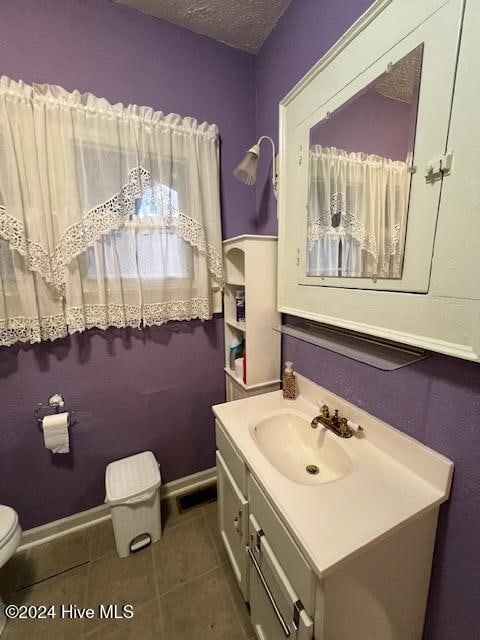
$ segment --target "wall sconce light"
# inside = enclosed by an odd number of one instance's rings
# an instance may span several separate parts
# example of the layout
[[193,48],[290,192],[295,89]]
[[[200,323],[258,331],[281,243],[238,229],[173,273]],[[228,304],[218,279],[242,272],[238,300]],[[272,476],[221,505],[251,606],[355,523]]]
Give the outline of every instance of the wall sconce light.
[[250,186],[255,184],[259,158],[260,158],[260,143],[264,140],[268,140],[271,144],[273,157],[272,162],[272,185],[275,198],[278,199],[278,184],[277,159],[274,141],[268,136],[262,136],[255,145],[252,146],[247,152],[242,160],[236,168],[234,169],[233,174],[240,182]]

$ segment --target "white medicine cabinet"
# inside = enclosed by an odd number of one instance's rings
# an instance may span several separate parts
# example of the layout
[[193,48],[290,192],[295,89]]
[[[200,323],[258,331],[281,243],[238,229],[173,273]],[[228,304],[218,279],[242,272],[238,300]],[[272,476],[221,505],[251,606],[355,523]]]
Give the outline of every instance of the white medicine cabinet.
[[279,203],[279,268],[278,297],[280,312],[471,360],[480,360],[480,136],[475,106],[480,103],[480,48],[474,24],[480,24],[480,5],[473,0],[378,0],[292,90],[280,104],[281,181]]

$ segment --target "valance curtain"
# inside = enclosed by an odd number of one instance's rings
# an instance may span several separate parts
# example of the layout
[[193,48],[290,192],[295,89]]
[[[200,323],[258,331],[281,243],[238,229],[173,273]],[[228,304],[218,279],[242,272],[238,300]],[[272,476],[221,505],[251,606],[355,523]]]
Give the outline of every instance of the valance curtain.
[[91,327],[136,327],[174,320],[212,317],[212,285],[223,286],[219,185],[218,127],[174,114],[165,115],[148,107],[113,105],[90,94],[70,93],[58,86],[25,84],[1,77],[0,90],[0,344],[56,338]]
[[381,156],[350,152],[332,147],[326,148],[316,145],[310,149],[310,177],[307,233],[308,239],[308,252],[307,271],[309,276],[345,276],[391,278],[401,278],[409,194],[411,157],[404,162],[392,160]]

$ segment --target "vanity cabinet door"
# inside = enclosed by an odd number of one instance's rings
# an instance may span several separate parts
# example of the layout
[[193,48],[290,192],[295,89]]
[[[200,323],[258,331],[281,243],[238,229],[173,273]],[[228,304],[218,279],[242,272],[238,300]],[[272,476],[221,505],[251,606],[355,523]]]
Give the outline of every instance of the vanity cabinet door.
[[[332,287],[425,293],[429,290],[431,263],[443,174],[435,178],[435,167],[429,174],[427,167],[444,154],[447,144],[459,39],[458,25],[462,14],[462,0],[430,0],[421,3],[398,0],[391,3],[305,86],[304,90],[289,105],[289,128],[284,136],[290,155],[299,159],[286,177],[288,214],[282,217],[279,231],[284,241],[293,242],[297,230],[297,284],[307,289]],[[442,82],[438,82],[438,68],[442,70]]]
[[248,601],[248,581],[246,548],[248,531],[248,502],[241,492],[218,450],[216,454],[217,462],[217,478],[219,525],[221,537],[230,563],[245,600]]

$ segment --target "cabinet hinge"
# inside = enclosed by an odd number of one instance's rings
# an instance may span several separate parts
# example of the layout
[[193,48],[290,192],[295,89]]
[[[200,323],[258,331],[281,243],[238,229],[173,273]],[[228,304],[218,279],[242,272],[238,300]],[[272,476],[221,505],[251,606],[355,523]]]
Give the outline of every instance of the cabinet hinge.
[[301,249],[297,248],[297,253],[296,264],[298,268],[300,261],[300,250]]
[[433,159],[427,164],[425,177],[427,182],[434,182],[443,178],[443,176],[448,175],[452,172],[453,160],[453,152],[448,152],[448,153]]

